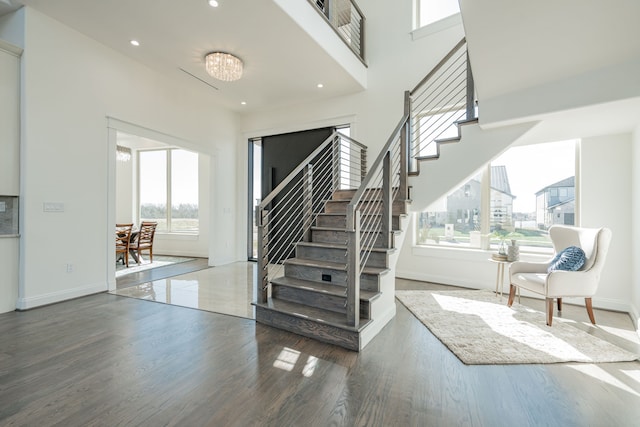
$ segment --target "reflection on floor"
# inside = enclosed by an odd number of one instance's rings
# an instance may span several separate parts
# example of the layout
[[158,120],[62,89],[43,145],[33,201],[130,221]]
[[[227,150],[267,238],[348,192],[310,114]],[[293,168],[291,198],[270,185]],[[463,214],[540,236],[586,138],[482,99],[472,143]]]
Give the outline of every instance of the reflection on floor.
[[[160,268],[169,270],[162,273],[173,277],[155,277],[150,271],[137,274],[147,274],[145,283],[118,289],[110,293],[117,295],[197,309],[251,319],[255,318],[254,307],[250,304],[256,300],[257,263],[253,262],[240,262],[188,272],[182,270],[189,262]],[[629,351],[640,353],[640,343],[630,316],[626,313],[594,309],[598,327],[593,327],[589,322],[584,307],[564,303],[562,313],[555,311],[555,316],[576,320],[575,326],[585,331],[615,344]],[[411,290],[446,290],[465,289],[452,286],[396,278],[396,289]],[[521,303],[544,313],[544,300],[523,297]],[[193,269],[200,268],[194,264]],[[503,300],[506,305],[506,296]]]
[[222,266],[214,267],[192,272],[159,279],[136,285],[118,289],[110,293],[118,295],[192,308],[247,318],[255,318],[254,309],[250,302],[255,301],[255,293],[256,263],[250,262],[239,262]]

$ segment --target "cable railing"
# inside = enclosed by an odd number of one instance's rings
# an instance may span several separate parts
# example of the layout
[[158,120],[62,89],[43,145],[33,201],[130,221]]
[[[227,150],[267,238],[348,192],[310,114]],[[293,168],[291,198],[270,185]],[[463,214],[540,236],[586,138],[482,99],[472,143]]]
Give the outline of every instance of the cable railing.
[[464,37],[413,90],[405,93],[405,113],[410,114],[410,129],[409,170],[413,172],[417,171],[417,163],[421,159],[437,156],[437,145],[435,141],[458,137],[457,122],[476,118],[475,100],[473,80],[469,64],[466,46],[466,41]]
[[404,203],[407,199],[406,179],[407,175],[406,154],[408,135],[409,116],[405,114],[369,170],[360,187],[351,200],[347,208],[347,220],[348,250],[346,299],[347,315],[347,322],[350,326],[359,327],[359,311],[360,279],[373,248],[393,248],[392,227],[392,219],[394,202]]
[[335,131],[299,165],[262,201],[257,210],[258,238],[258,303],[267,303],[270,281],[283,275],[284,260],[294,256],[296,243],[311,240],[311,228],[317,217],[323,210],[326,201],[330,199],[336,190],[347,189],[355,189],[359,187],[366,173],[366,146],[339,132]]
[[404,213],[406,203],[409,199],[407,179],[410,170],[417,170],[417,161],[427,156],[429,146],[437,146],[436,141],[446,136],[452,126],[457,131],[457,122],[476,118],[473,81],[466,51],[466,42],[463,38],[430,73],[411,91],[405,92],[405,113],[368,171],[366,165],[366,150],[363,145],[339,133],[333,134],[286,178],[260,205],[258,211],[258,239],[259,283],[258,302],[267,303],[270,280],[279,276],[284,261],[293,255],[296,242],[310,240],[311,227],[333,192],[339,189],[357,189],[346,209],[347,254],[346,323],[357,329],[360,319],[360,276],[367,271],[367,260],[376,248],[394,248],[392,221],[395,205],[399,208],[395,215]]
[[365,58],[364,29],[365,21],[365,17],[357,5],[354,0],[308,0],[325,18],[340,37],[346,44],[360,59],[364,64]]

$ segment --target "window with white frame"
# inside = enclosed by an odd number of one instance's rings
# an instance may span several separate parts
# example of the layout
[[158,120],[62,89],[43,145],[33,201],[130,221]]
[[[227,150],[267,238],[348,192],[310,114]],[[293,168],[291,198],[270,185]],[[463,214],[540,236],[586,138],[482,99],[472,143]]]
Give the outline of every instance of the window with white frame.
[[[544,250],[551,247],[548,231],[549,227],[555,224],[575,225],[576,217],[575,186],[576,140],[520,146],[511,148],[490,163],[485,173],[478,174],[434,203],[424,212],[418,213],[416,219],[416,243],[422,245],[441,245],[495,249],[506,239],[516,239],[522,250]],[[488,237],[483,245],[482,235]]]
[[415,0],[415,9],[414,14],[415,28],[419,28],[441,20],[460,12],[458,0]]
[[139,221],[154,221],[158,223],[157,230],[161,232],[178,233],[197,233],[199,229],[198,208],[198,154],[180,149],[163,149],[159,150],[140,151],[138,168],[139,178]]

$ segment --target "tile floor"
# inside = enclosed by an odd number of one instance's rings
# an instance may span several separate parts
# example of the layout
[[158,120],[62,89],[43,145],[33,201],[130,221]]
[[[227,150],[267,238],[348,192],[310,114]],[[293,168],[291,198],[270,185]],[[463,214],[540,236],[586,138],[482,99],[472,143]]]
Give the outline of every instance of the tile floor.
[[240,262],[231,264],[209,268],[172,277],[163,278],[144,283],[115,290],[111,293],[118,295],[214,312],[248,318],[255,318],[254,309],[251,303],[256,300],[254,284],[257,276],[255,262]]

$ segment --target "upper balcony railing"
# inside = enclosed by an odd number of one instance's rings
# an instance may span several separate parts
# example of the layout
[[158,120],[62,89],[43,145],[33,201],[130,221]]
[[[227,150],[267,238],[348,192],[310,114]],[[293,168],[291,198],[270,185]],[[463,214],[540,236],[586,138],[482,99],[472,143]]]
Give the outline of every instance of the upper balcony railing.
[[321,14],[352,51],[365,63],[365,52],[364,33],[365,17],[357,5],[354,0],[308,0]]

